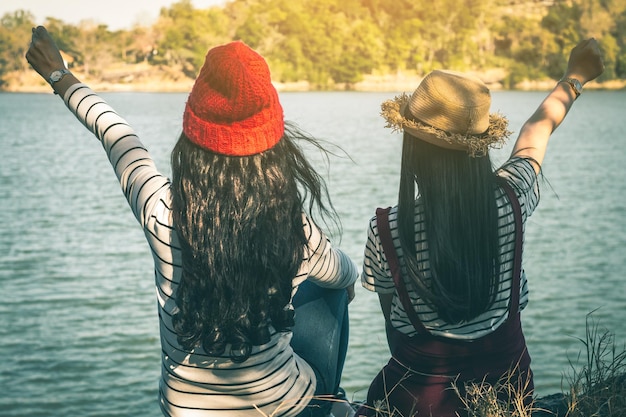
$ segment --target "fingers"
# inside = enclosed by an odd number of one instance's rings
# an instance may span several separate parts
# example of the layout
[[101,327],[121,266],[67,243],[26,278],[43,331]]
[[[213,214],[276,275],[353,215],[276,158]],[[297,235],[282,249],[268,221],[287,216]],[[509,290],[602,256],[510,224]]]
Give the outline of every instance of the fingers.
[[599,54],[600,50],[599,45],[595,38],[589,38],[584,46],[590,49],[594,52]]
[[39,26],[35,28],[32,28],[32,34],[31,43],[33,44],[47,36],[49,37],[47,30],[43,26]]
[[567,75],[577,79],[583,84],[596,78],[604,72],[604,65],[599,44],[595,38],[593,37],[580,41],[571,51],[566,72]]
[[599,53],[600,49],[597,41],[593,38],[589,38],[582,41],[577,45],[573,48],[572,52],[575,53]]

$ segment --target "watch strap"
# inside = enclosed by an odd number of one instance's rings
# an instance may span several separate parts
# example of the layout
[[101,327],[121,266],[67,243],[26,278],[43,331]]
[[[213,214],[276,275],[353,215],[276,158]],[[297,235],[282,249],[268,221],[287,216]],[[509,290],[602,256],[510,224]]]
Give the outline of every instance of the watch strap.
[[577,99],[580,95],[582,91],[582,84],[577,79],[573,78],[562,78],[559,82],[559,83],[564,82],[570,85],[575,94],[575,96]]

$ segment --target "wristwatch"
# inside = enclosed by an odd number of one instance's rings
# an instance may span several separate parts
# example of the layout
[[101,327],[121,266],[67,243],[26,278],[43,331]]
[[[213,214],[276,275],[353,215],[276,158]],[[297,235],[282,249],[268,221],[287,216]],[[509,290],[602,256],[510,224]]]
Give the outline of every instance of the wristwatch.
[[573,90],[577,99],[580,94],[581,94],[583,87],[581,83],[577,79],[573,78],[563,78],[558,82],[565,82],[569,84]]
[[71,72],[67,69],[63,68],[63,69],[53,71],[50,75],[48,81],[51,86],[52,86],[57,82],[61,80],[64,76],[70,73]]

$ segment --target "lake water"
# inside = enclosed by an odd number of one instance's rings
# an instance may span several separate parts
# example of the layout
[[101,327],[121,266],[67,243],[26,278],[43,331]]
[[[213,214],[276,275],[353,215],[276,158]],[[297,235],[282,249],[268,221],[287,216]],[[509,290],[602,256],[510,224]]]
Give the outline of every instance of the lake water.
[[[99,143],[70,115],[59,98],[50,94],[0,94],[0,199],[2,203],[0,245],[0,413],[4,416],[159,416],[157,393],[161,363],[151,258],[141,232],[125,202]],[[533,365],[538,396],[560,391],[562,380],[581,351],[587,313],[614,334],[617,346],[622,348],[626,334],[626,150],[626,92],[585,91],[553,138],[544,165],[541,204],[527,224],[524,264],[530,283],[531,301],[522,317]],[[380,102],[394,94],[384,93],[281,93],[286,116],[312,134],[340,145],[352,158],[333,158],[324,174],[343,225],[342,247],[360,266],[368,221],[377,206],[393,205],[397,196],[401,135],[388,132],[378,114]],[[364,399],[369,382],[389,358],[376,296],[358,287],[356,300],[351,304],[351,332],[349,352],[342,385],[354,400]],[[186,94],[111,93],[103,95],[134,126],[164,172],[169,172],[168,155],[179,131]],[[545,95],[537,92],[494,92],[492,109],[508,115],[515,133]],[[511,146],[493,153],[496,166],[505,161]]]

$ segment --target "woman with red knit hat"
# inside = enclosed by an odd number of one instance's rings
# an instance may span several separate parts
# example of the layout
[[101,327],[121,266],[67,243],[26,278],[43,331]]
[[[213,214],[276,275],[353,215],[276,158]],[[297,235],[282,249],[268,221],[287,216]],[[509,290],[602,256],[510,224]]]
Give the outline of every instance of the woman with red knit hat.
[[162,353],[162,368],[159,395],[161,408],[165,416],[326,416],[332,403],[323,399],[338,392],[348,339],[347,303],[354,297],[354,283],[358,275],[354,263],[331,243],[308,215],[316,206],[322,214],[334,214],[322,179],[312,168],[296,143],[298,138],[317,143],[284,122],[283,112],[265,60],[242,42],[234,42],[211,49],[188,98],[183,117],[183,131],[171,154],[172,181],[161,174],[132,128],[106,102],[68,71],[54,42],[44,27],[33,28],[31,45],[25,57],[31,65],[48,82],[74,115],[101,141],[132,210],[144,231],[154,259]]

